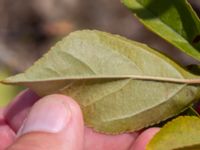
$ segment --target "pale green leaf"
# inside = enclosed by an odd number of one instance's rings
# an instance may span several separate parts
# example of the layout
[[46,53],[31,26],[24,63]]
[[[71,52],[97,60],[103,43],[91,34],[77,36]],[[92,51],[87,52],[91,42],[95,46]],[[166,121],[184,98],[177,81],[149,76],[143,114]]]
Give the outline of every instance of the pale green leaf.
[[[13,86],[0,84],[0,107],[5,107],[17,94],[21,89],[21,88],[17,86]],[[11,75],[11,73],[7,70],[9,69],[5,69],[2,67],[0,67],[0,80],[1,80]]]
[[153,138],[147,146],[146,150],[199,150],[200,148],[200,119],[197,117],[191,116],[186,116],[184,117],[179,117],[166,124]]
[[126,39],[119,36],[97,31],[84,30],[72,33],[57,44],[42,58],[24,73],[6,79],[4,83],[24,85],[32,89],[42,96],[54,93],[60,93],[68,95],[75,99],[81,106],[86,124],[96,130],[101,132],[115,134],[130,131],[134,131],[152,125],[175,115],[182,111],[193,102],[200,97],[200,89],[197,83],[200,83],[199,77],[191,74],[186,71],[165,56],[143,44]]
[[199,19],[189,4],[186,0],[122,0],[124,4],[128,7],[141,22],[149,29],[181,50],[194,58],[198,60],[200,60],[200,23]]

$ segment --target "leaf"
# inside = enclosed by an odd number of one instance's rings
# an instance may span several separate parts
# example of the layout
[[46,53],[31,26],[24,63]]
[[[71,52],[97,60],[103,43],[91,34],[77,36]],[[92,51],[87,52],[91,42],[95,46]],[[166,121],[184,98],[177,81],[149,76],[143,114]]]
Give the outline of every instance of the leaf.
[[200,60],[200,23],[199,19],[195,13],[192,8],[186,0],[122,0],[123,2],[146,27],[167,41],[187,54],[198,60]]
[[188,108],[186,111],[184,111],[182,115],[193,116],[195,116],[200,117],[199,113],[195,110],[194,106],[191,106],[189,107]]
[[184,110],[189,105],[200,97],[199,77],[191,74],[183,69],[168,58],[145,45],[137,42],[131,41],[125,38],[115,35],[98,31],[83,30],[72,33],[57,44],[42,58],[24,73],[6,79],[2,82],[9,84],[16,84],[23,85],[32,89],[42,96],[54,93],[60,93],[68,95],[75,99],[81,106],[86,124],[91,127],[100,132],[114,134],[131,131],[135,131],[154,124],[173,116]]
[[187,66],[187,69],[192,73],[198,75],[200,75],[200,65],[194,64],[190,64],[192,65]]
[[191,105],[187,107],[187,109],[175,116],[163,121],[158,124],[155,124],[154,126],[162,128],[160,127],[162,127],[167,123],[171,121],[180,116],[193,116],[200,117],[199,113],[196,111],[193,105]]
[[182,148],[174,149],[175,150],[199,150],[200,148],[200,144],[196,144],[198,145],[188,146]]
[[153,138],[147,146],[146,150],[191,150],[195,150],[200,149],[200,120],[198,117],[190,116],[187,116],[183,117],[179,117],[166,124]]
[[[21,90],[20,87],[13,86],[0,84],[0,107],[4,107],[5,106],[10,102],[13,97],[17,95],[17,93]],[[0,80],[7,77],[11,74],[8,70],[9,69],[5,69],[1,67],[0,66],[1,71],[0,69]]]

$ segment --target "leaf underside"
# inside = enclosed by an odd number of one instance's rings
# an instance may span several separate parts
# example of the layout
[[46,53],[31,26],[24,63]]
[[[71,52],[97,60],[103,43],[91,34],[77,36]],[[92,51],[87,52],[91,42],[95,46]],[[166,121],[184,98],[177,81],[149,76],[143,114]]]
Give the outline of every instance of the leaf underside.
[[[81,106],[86,124],[91,127],[100,132],[112,134],[116,134],[126,132],[135,131],[154,124],[173,116],[177,114],[186,108],[190,104],[200,97],[199,86],[177,81],[192,80],[197,77],[187,72],[165,56],[143,44],[129,40],[120,36],[93,30],[85,30],[72,33],[54,46],[49,52],[24,73],[6,79],[2,82],[9,84],[19,84],[30,88],[42,96],[54,93],[61,93],[70,96],[76,100]],[[141,78],[130,78],[127,76],[136,76]],[[172,79],[174,82],[164,81],[166,79]],[[146,80],[142,78],[149,78],[152,80]]]
[[179,117],[166,124],[153,138],[147,146],[147,150],[199,150],[200,148],[200,119],[197,117],[186,116],[184,117]]
[[198,17],[189,4],[186,0],[122,0],[123,2],[146,27],[167,41],[176,47],[197,60],[200,60],[200,22]]

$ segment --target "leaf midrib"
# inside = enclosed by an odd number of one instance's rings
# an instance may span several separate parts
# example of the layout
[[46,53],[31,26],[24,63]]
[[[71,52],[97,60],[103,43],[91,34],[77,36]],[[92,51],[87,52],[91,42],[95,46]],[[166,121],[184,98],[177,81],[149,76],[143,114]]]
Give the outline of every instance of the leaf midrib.
[[32,80],[27,80],[9,81],[9,77],[7,80],[0,81],[2,83],[8,84],[9,83],[17,84],[18,83],[28,83],[47,82],[65,80],[90,80],[103,79],[101,80],[108,79],[126,79],[143,80],[152,81],[163,82],[178,83],[183,84],[187,83],[188,84],[200,84],[200,78],[187,79],[166,77],[147,76],[135,75],[101,75],[97,76],[93,75],[95,76],[73,77],[55,78],[49,78],[45,80],[44,79]]

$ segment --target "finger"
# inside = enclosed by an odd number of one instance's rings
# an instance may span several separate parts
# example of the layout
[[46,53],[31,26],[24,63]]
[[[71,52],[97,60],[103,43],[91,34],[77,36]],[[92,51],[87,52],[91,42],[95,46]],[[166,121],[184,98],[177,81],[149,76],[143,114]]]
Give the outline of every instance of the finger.
[[4,150],[6,148],[13,142],[15,138],[15,134],[13,130],[8,126],[4,123],[5,124],[1,123],[0,124],[0,150]]
[[14,141],[15,135],[15,134],[12,129],[9,128],[6,123],[3,116],[3,109],[0,109],[0,150],[3,150],[4,149]]
[[79,106],[70,98],[65,96],[55,94],[57,95],[53,95],[47,96],[39,100],[32,108],[23,126],[18,133],[19,137],[14,144],[9,147],[8,150],[27,150],[25,149],[32,150],[38,149],[47,150],[81,150],[83,145],[83,128],[84,128],[82,116]]
[[24,90],[26,91],[21,92],[13,101],[5,110],[4,113],[5,119],[8,124],[16,133],[18,129],[19,129],[23,122],[30,108],[39,98],[33,91],[29,90]]
[[104,150],[102,149],[109,150],[126,150],[130,149],[131,146],[134,141],[135,143],[135,140],[137,137],[139,133],[137,132],[130,134],[112,135],[107,135],[94,132],[93,130],[89,128],[85,128],[84,148],[84,150]]
[[152,138],[160,129],[158,128],[151,128],[146,130],[140,134],[135,142],[132,147],[131,150],[145,150],[146,148],[146,146],[148,143]]

